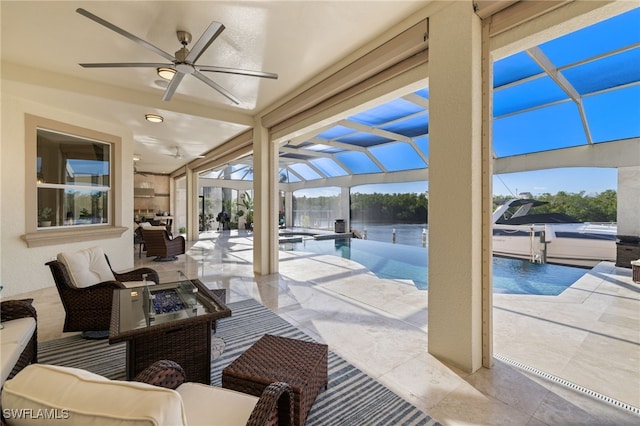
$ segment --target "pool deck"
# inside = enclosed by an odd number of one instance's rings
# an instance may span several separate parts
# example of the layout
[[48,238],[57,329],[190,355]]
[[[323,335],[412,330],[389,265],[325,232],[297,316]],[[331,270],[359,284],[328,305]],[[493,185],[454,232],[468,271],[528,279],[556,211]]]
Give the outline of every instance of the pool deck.
[[[192,278],[198,277],[211,288],[226,288],[230,302],[253,297],[317,340],[328,344],[332,350],[444,424],[457,425],[483,424],[534,425],[580,424],[585,425],[634,425],[640,423],[640,410],[632,408],[640,406],[640,286],[631,281],[631,269],[619,268],[608,262],[601,263],[559,296],[494,295],[494,333],[495,367],[468,374],[438,360],[427,352],[427,291],[418,290],[411,282],[381,279],[357,263],[339,257],[296,252],[280,252],[280,273],[255,277],[252,265],[252,240],[249,234],[232,231],[221,234],[214,232],[191,244],[186,255],[173,262],[154,263],[151,258],[134,258],[135,266],[151,266],[164,275],[179,269]],[[42,315],[39,322],[39,340],[59,338],[64,314],[54,288],[30,294]],[[572,388],[571,382],[587,388],[591,395]],[[621,400],[623,408],[611,403]]]

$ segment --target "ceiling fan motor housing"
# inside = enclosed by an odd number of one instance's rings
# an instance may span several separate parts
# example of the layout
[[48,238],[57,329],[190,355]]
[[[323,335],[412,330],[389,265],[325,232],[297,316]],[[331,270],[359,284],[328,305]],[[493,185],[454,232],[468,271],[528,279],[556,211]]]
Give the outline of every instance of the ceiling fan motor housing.
[[179,42],[184,46],[188,45],[191,41],[192,40],[192,36],[189,32],[180,30],[176,31]]

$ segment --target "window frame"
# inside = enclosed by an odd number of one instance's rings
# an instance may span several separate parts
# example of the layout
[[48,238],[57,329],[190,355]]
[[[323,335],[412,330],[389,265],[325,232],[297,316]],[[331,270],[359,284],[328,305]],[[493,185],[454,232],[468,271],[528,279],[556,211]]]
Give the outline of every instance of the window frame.
[[[25,210],[25,233],[22,237],[29,247],[72,243],[77,242],[121,237],[128,228],[122,226],[122,169],[121,165],[122,139],[117,136],[25,113],[25,179],[26,187]],[[37,134],[39,129],[66,134],[92,142],[97,141],[111,145],[111,154],[110,169],[111,177],[109,211],[109,223],[75,227],[38,227],[37,191],[38,187],[37,176]]]

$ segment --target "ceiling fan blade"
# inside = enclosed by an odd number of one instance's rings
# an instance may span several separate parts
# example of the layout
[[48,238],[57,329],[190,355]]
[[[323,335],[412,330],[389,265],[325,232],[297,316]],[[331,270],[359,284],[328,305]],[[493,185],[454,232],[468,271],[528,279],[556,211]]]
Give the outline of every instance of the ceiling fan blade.
[[274,73],[233,68],[214,66],[195,66],[196,69],[200,71],[225,73],[242,75],[260,77],[264,78],[277,79],[278,75]]
[[183,72],[177,71],[172,78],[169,83],[164,93],[162,100],[165,101],[169,101],[172,97],[183,78],[185,74]]
[[213,21],[198,40],[193,46],[189,53],[186,57],[185,61],[192,64],[200,57],[209,46],[222,32],[225,28],[225,26],[219,22]]
[[175,64],[157,63],[80,63],[79,65],[85,68],[116,68],[139,67],[149,67],[153,68],[164,67],[173,67]]
[[191,74],[206,84],[213,88],[233,102],[237,105],[240,104],[240,100],[233,95],[228,91],[196,70]]
[[82,8],[77,8],[76,12],[114,31],[136,43],[152,51],[168,60],[172,62],[175,60],[174,56],[170,54],[140,38],[120,28]]

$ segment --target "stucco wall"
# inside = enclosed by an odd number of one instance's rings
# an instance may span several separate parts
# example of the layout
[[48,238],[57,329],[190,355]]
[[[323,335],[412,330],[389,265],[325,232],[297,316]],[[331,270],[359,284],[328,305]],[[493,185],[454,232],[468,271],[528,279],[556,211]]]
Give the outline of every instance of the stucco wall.
[[[124,164],[129,164],[132,158],[133,142],[131,132],[117,123],[109,123],[82,115],[81,111],[74,111],[72,101],[54,90],[4,79],[2,83],[1,144],[0,167],[2,204],[1,209],[0,233],[1,247],[0,269],[3,298],[11,297],[25,292],[55,286],[51,274],[45,263],[56,256],[58,252],[100,245],[109,256],[115,270],[123,270],[133,266],[133,238],[131,228],[119,238],[29,248],[21,238],[25,233],[25,203],[27,191],[35,191],[35,188],[26,188],[25,177],[25,164],[29,159],[25,159],[25,132],[24,117],[26,113],[122,137],[121,160],[127,159]],[[133,222],[133,171],[131,167],[123,167],[121,196],[124,201],[117,215],[123,219],[115,225],[128,226]]]

